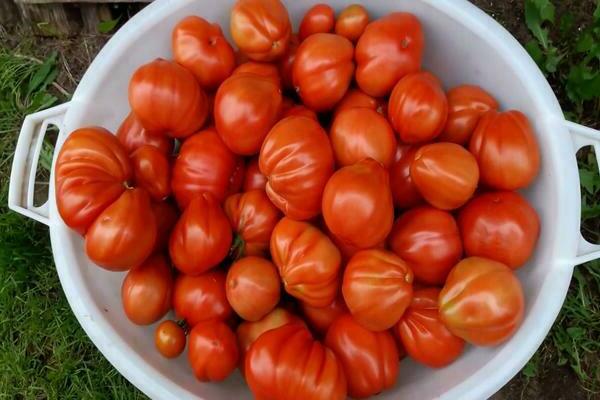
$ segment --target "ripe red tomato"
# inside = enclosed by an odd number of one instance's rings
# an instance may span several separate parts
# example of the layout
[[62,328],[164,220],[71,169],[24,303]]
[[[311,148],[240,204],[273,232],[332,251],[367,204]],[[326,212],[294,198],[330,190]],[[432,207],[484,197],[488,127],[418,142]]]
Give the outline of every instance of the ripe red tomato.
[[300,41],[304,41],[309,36],[316,33],[328,33],[333,31],[335,23],[335,13],[332,7],[326,4],[321,3],[315,5],[308,10],[301,21],[298,35]]
[[254,342],[246,356],[245,365],[246,381],[256,399],[317,400],[342,400],[346,398],[347,384],[341,365],[332,351],[313,339],[309,331],[304,327],[298,324],[288,324],[264,333]]
[[261,61],[273,61],[282,57],[288,48],[291,34],[291,26],[286,7],[278,0],[238,0],[231,10],[230,19],[230,28],[233,39],[240,50],[252,60]]
[[248,351],[252,343],[265,332],[292,323],[297,323],[302,325],[303,321],[298,317],[282,307],[277,307],[259,320],[254,322],[249,321],[245,321],[240,324],[237,329],[237,334],[240,351],[243,355]]
[[428,288],[415,291],[412,301],[401,320],[394,328],[394,332],[401,341],[404,348],[410,357],[420,363],[433,368],[440,368],[450,364],[462,353],[464,346],[464,341],[450,332],[440,320],[438,309],[439,288]]
[[323,190],[334,169],[334,159],[329,140],[325,132],[318,122],[310,118],[293,116],[283,119],[273,127],[264,141],[259,158],[259,167],[262,173],[267,177],[266,192],[273,203],[288,217],[300,220],[306,220],[314,217],[320,213]]
[[356,81],[361,90],[370,95],[376,97],[387,96],[398,80],[410,73],[416,72],[420,69],[424,43],[424,38],[420,22],[415,16],[409,13],[393,12],[368,24],[359,39],[356,46],[355,57],[357,65],[356,74]]
[[155,253],[161,251],[167,248],[171,232],[179,217],[176,207],[168,201],[163,201],[159,202],[152,202],[151,207],[156,222],[157,230],[157,237],[154,249]]
[[158,148],[161,152],[167,156],[172,155],[174,143],[173,144],[173,139],[163,133],[150,133],[144,128],[133,112],[130,112],[118,129],[116,136],[129,154],[132,153],[140,147],[146,145],[150,145]]
[[55,184],[57,208],[65,224],[83,235],[100,214],[110,205],[118,199],[126,189],[126,184],[132,177],[132,170],[128,156],[118,139],[107,130],[97,127],[90,127],[76,130],[69,135],[62,146],[55,165]]
[[246,321],[258,321],[275,308],[280,298],[280,279],[275,265],[269,261],[263,258],[253,256],[249,256],[240,259],[232,264],[227,274],[226,285],[226,294],[229,302],[236,313]]
[[429,206],[423,206],[409,210],[400,216],[396,221],[389,237],[389,245],[392,250],[410,265],[416,279],[424,283],[434,285],[443,285],[449,272],[460,259],[462,255],[462,244],[459,229],[453,216],[448,212]]
[[239,355],[236,337],[229,326],[221,321],[206,321],[198,324],[193,327],[189,335],[188,352],[188,360],[197,379],[201,381],[220,382],[227,378],[234,370],[237,366]]
[[482,116],[478,125],[470,140],[469,149],[475,156],[479,165],[482,183],[495,189],[504,190],[515,190],[524,188],[531,184],[539,172],[540,164],[540,156],[538,144],[527,117],[521,112],[513,110],[499,113],[492,110]]
[[361,91],[360,89],[349,89],[344,96],[336,106],[334,112],[334,118],[343,110],[354,108],[366,108],[377,111],[379,113],[385,116],[384,108],[386,107],[384,100],[374,98]]
[[299,43],[298,35],[292,34],[288,48],[288,49],[279,63],[279,74],[280,74],[283,86],[286,89],[294,89],[292,73],[293,65]]
[[137,186],[146,190],[153,200],[159,201],[163,200],[169,196],[171,192],[170,181],[171,170],[167,156],[154,146],[148,145],[143,145],[131,154],[131,160],[134,172],[135,182]]
[[488,258],[504,263],[512,269],[516,269],[526,263],[534,251],[540,231],[540,220],[534,208],[519,194],[515,192],[489,192],[476,197],[469,202],[461,211],[458,218],[458,222],[464,243],[465,251],[468,256],[476,256]]
[[394,216],[393,202],[389,182],[388,171],[379,163],[371,159],[365,159],[355,164],[344,167],[336,171],[328,181],[323,194],[322,206],[323,218],[329,230],[342,241],[347,244],[359,248],[367,248],[372,247],[385,240],[392,227]]
[[445,326],[455,335],[474,345],[483,346],[492,346],[502,343],[512,336],[521,324],[524,313],[524,297],[521,284],[510,268],[503,264],[489,259],[477,257],[470,257],[461,261],[452,269],[442,290],[439,297],[439,315]]
[[269,247],[271,235],[274,227],[281,218],[281,212],[273,205],[264,191],[260,189],[256,189],[248,192],[235,194],[227,198],[224,204],[224,210],[234,230],[237,234],[235,241],[239,246],[239,251],[238,255],[259,256],[263,256],[267,255]]
[[405,76],[395,85],[390,97],[388,107],[388,114],[390,121],[402,142],[407,143],[419,143],[431,141],[441,133],[446,123],[448,112],[448,105],[446,97],[438,79],[428,72],[417,72]]
[[330,138],[337,165],[342,166],[348,166],[367,158],[372,158],[388,169],[394,160],[397,144],[394,132],[385,117],[373,110],[366,108],[351,108],[339,112],[334,119],[330,131]]
[[463,145],[467,144],[480,119],[480,117],[488,111],[498,109],[498,104],[494,98],[484,90],[478,86],[468,85],[460,85],[448,91],[447,95],[448,105],[448,119],[445,127],[443,131],[438,137],[438,141],[451,142]]
[[243,161],[232,153],[212,127],[189,137],[183,144],[173,167],[171,185],[173,193],[181,209],[185,209],[192,198],[204,192],[208,192],[215,196],[220,203],[230,194],[238,191],[235,178]]
[[193,276],[181,274],[176,278],[173,293],[173,307],[177,316],[186,320],[187,324],[192,327],[201,322],[215,319],[222,320],[226,320],[234,313],[227,299],[225,286],[226,280],[226,275],[221,271],[211,271],[198,276]]
[[382,331],[390,328],[397,323],[410,303],[413,292],[413,273],[406,262],[390,251],[375,249],[359,251],[351,258],[346,267],[343,278],[342,291],[345,302],[355,320],[367,329],[374,331]]
[[216,89],[223,80],[230,76],[235,66],[235,58],[233,49],[224,36],[219,25],[215,23],[211,23],[198,16],[188,16],[179,22],[175,27],[172,34],[172,47],[174,60],[192,72],[203,88],[210,89]]
[[298,47],[292,71],[293,83],[304,104],[308,107],[318,112],[332,109],[344,96],[351,82],[354,71],[353,55],[354,51],[352,44],[348,39],[338,35],[327,33],[317,33],[307,38]]
[[129,271],[123,281],[121,289],[121,297],[124,311],[129,320],[138,325],[149,325],[161,319],[171,308],[171,301],[173,282],[171,271],[164,257],[159,253],[149,258],[137,267]]
[[332,349],[342,366],[348,383],[348,395],[354,398],[365,398],[379,393],[394,386],[399,372],[399,356],[394,337],[389,331],[373,332],[365,328],[355,321],[350,314],[344,314],[337,318],[331,325],[327,333],[325,344]]
[[232,76],[236,75],[251,75],[258,76],[263,78],[267,78],[279,87],[281,87],[281,77],[278,69],[276,65],[268,63],[249,61],[239,65],[233,72]]
[[281,116],[282,119],[291,116],[302,116],[310,118],[315,120],[318,121],[318,119],[317,114],[313,111],[302,105],[294,105],[283,112]]
[[165,320],[158,325],[155,331],[154,341],[156,349],[166,358],[176,358],[182,353],[185,348],[186,342],[186,337],[183,328],[175,322],[171,320]]
[[258,157],[254,157],[246,164],[246,169],[243,180],[242,191],[247,192],[252,190],[259,189],[265,190],[267,179],[260,171],[258,161]]
[[173,263],[181,272],[191,275],[198,275],[218,265],[228,254],[232,240],[232,233],[230,224],[218,201],[209,193],[204,193],[195,197],[184,211],[172,232],[169,244],[169,252]]
[[187,137],[202,127],[206,120],[208,113],[208,100],[206,95],[192,73],[185,68],[176,63],[162,59],[157,59],[138,68],[133,75],[129,84],[129,101],[131,108],[146,130],[151,132],[164,133],[177,138]]
[[299,304],[306,320],[313,329],[322,335],[326,334],[332,323],[340,316],[348,312],[348,310],[342,296],[338,295],[330,304],[324,307],[314,307],[302,302]]
[[216,95],[214,114],[217,131],[227,146],[236,154],[250,155],[258,153],[267,134],[278,118],[282,101],[281,91],[279,86],[274,83],[273,79],[249,73],[244,74],[235,74],[224,82],[219,88]]
[[352,4],[343,9],[340,13],[335,24],[335,33],[345,37],[355,43],[363,33],[369,22],[369,16],[367,11],[361,4]]
[[413,181],[423,198],[432,205],[443,210],[450,210],[458,208],[467,202],[476,190],[479,179],[479,169],[475,157],[461,146],[453,143],[435,143],[423,146],[416,152],[410,168],[410,174]]
[[414,183],[410,174],[410,166],[419,147],[408,145],[400,145],[397,149],[395,156],[394,162],[389,169],[390,179],[390,184],[394,205],[399,208],[411,208],[423,202],[423,199]]
[[128,189],[99,215],[86,232],[85,239],[85,249],[88,256],[94,263],[108,270],[115,271],[123,271],[139,265],[150,255],[155,245],[157,234],[157,229],[148,194],[142,189]]
[[341,256],[339,251],[327,236],[315,227],[305,222],[296,221],[284,216],[276,226],[272,233],[270,248],[272,259],[277,266],[286,291],[291,295],[314,307],[324,307],[330,304],[335,298],[339,289]]

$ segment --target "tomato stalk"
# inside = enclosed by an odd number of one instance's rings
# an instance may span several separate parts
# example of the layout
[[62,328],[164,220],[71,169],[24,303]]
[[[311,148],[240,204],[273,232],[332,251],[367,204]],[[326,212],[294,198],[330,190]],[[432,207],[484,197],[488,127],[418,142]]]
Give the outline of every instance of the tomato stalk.
[[232,245],[230,249],[229,255],[229,259],[233,262],[234,262],[244,256],[245,250],[245,242],[241,235],[237,234],[236,234]]

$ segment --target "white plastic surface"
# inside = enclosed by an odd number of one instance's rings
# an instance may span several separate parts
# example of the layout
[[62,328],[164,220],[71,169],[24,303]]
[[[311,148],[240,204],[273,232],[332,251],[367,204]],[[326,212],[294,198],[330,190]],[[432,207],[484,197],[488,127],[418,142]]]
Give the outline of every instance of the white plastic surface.
[[[373,0],[364,2],[374,18],[392,11],[408,11],[417,15],[423,24],[426,38],[424,66],[442,79],[446,89],[461,83],[478,84],[494,94],[504,109],[517,108],[530,118],[540,144],[542,159],[541,172],[535,184],[524,193],[540,214],[542,231],[534,258],[517,272],[526,293],[526,315],[520,330],[507,343],[494,348],[467,348],[463,356],[448,368],[431,370],[403,360],[396,388],[378,396],[378,400],[399,399],[482,399],[490,396],[518,372],[539,346],[557,316],[569,286],[573,266],[583,260],[598,257],[597,250],[581,258],[588,249],[581,248],[579,181],[575,153],[581,144],[584,130],[565,122],[557,100],[543,76],[524,50],[512,36],[487,15],[465,0]],[[51,176],[49,219],[54,257],[63,288],[75,314],[91,339],[114,366],[128,379],[149,396],[156,399],[252,399],[238,372],[222,384],[200,383],[194,379],[184,355],[175,361],[163,359],[153,348],[153,326],[144,328],[131,324],[124,315],[120,301],[121,274],[107,272],[93,265],[84,254],[82,238],[64,225],[56,209],[53,181]],[[228,32],[228,16],[233,0],[216,2],[208,0],[157,0],[137,15],[121,29],[100,53],[88,70],[73,97],[57,145],[59,149],[69,131],[87,125],[102,125],[114,131],[128,112],[127,88],[129,77],[138,66],[157,57],[171,57],[170,36],[173,26],[183,17],[194,13],[219,24]],[[286,4],[297,27],[302,14],[318,0],[287,0]],[[328,2],[338,11],[350,1],[333,0]],[[567,128],[579,132],[574,142]]]

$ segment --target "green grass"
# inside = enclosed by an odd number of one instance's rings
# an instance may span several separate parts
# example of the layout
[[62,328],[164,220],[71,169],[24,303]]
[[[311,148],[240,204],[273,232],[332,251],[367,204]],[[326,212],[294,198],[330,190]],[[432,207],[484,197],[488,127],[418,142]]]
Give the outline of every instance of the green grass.
[[[30,53],[22,49],[10,50],[0,48],[0,399],[134,399],[145,397],[117,373],[92,344],[78,324],[65,299],[54,267],[46,228],[9,211],[7,205],[8,177],[18,129],[25,115],[66,100],[65,96],[56,90],[54,81],[60,71],[56,56],[52,55],[42,62],[30,57]],[[557,15],[551,0],[527,0],[525,18],[534,40],[525,44],[555,89],[569,118],[587,124],[600,121],[600,68],[600,10],[582,30],[577,29],[578,22],[568,13]],[[545,342],[520,374],[524,380],[541,378],[547,369],[563,364],[577,376],[580,385],[591,393],[600,390],[600,262],[593,262],[576,268],[566,301],[558,319]],[[579,155],[581,181],[583,185],[583,228],[590,238],[598,240],[600,231],[600,178],[594,154],[588,150]],[[41,159],[42,170],[49,170],[51,161],[51,146],[46,144]]]

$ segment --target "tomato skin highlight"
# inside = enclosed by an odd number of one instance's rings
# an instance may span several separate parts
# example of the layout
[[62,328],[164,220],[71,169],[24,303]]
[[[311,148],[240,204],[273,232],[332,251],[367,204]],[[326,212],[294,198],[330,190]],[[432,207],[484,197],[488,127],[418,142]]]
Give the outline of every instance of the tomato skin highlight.
[[459,213],[458,221],[465,247],[465,253],[469,256],[476,256],[489,258],[504,263],[514,270],[526,263],[533,253],[540,233],[540,220],[534,208],[518,192],[488,192],[473,198]]
[[171,320],[165,320],[158,325],[155,331],[154,340],[156,348],[162,356],[169,359],[178,357],[182,353],[185,348],[186,342],[186,337],[183,328],[175,322]]
[[394,332],[401,342],[408,355],[420,363],[432,368],[441,368],[450,364],[460,356],[464,348],[464,341],[450,332],[440,320],[438,309],[439,288],[426,288],[415,291],[411,304],[400,321],[394,328]]
[[489,259],[477,257],[470,257],[461,261],[452,269],[442,290],[439,297],[439,315],[445,326],[455,335],[474,345],[483,346],[495,346],[509,339],[519,327],[523,319],[524,311],[524,299],[522,287],[518,279],[506,265]]

